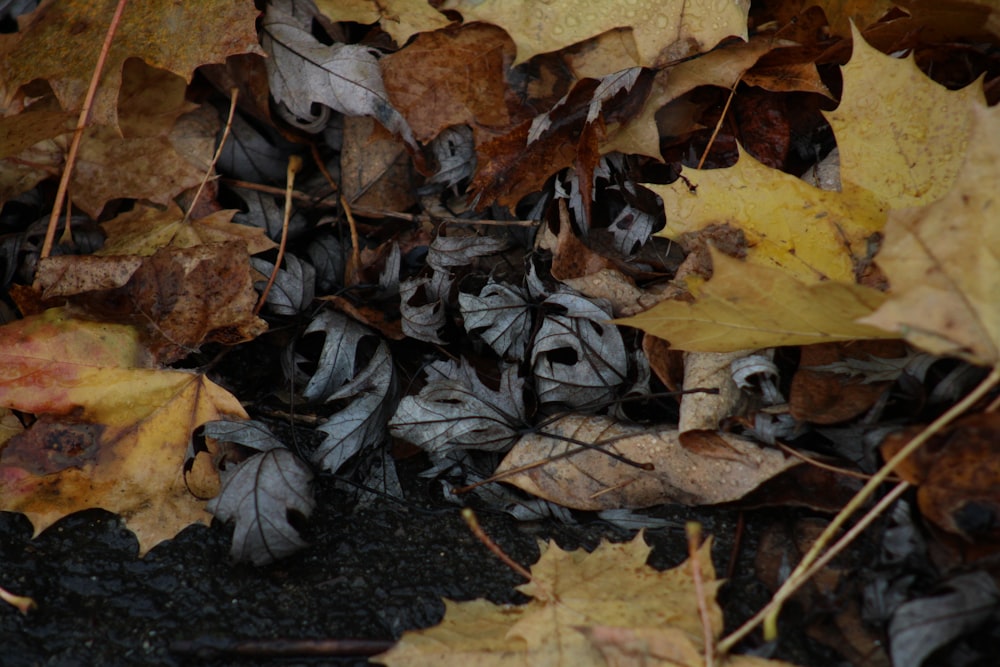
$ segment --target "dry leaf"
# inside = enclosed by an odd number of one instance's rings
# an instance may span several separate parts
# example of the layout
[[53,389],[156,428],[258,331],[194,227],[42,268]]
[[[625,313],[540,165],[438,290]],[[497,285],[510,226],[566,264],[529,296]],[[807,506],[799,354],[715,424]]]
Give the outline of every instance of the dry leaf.
[[398,45],[403,46],[413,34],[445,27],[449,24],[449,20],[435,9],[425,0],[315,0],[316,7],[331,21],[349,21],[364,24],[380,23],[383,30],[390,34]]
[[[597,510],[616,508],[640,508],[667,503],[694,505],[716,504],[737,500],[770,478],[798,463],[796,459],[788,459],[778,450],[766,449],[755,443],[730,434],[705,434],[682,445],[677,430],[631,426],[600,416],[587,417],[571,415],[546,426],[544,432],[522,436],[495,472],[504,481],[535,495],[574,509]],[[612,458],[609,451],[640,464],[651,463],[655,469],[648,471]],[[509,474],[525,467],[529,469]]]

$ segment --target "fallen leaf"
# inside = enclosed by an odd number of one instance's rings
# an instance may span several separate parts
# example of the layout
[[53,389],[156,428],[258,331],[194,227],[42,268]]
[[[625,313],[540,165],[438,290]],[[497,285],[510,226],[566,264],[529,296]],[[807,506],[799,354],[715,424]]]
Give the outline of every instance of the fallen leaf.
[[272,96],[276,102],[284,104],[295,117],[288,120],[311,132],[319,131],[325,123],[326,113],[315,114],[312,104],[319,103],[346,115],[374,117],[387,129],[400,136],[409,144],[415,146],[411,130],[402,117],[389,102],[374,49],[360,44],[322,44],[310,31],[312,18],[294,13],[296,9],[288,3],[268,5],[262,25],[261,44],[270,57],[266,61]]
[[719,352],[859,339],[893,338],[897,336],[870,325],[857,323],[856,319],[869,315],[885,301],[885,295],[873,289],[852,283],[829,281],[812,284],[801,282],[784,270],[758,266],[729,257],[712,249],[714,273],[710,281],[689,285],[694,302],[678,300],[663,301],[641,314],[617,320],[620,325],[633,326],[670,341],[674,348],[689,351]]
[[861,321],[865,324],[896,332],[915,345],[934,354],[958,356],[977,364],[994,366],[1000,363],[1000,311],[996,297],[1000,292],[1000,230],[995,213],[996,185],[1000,180],[1000,109],[973,104],[973,128],[968,142],[969,150],[950,191],[929,206],[892,211],[886,230],[886,237],[876,261],[889,278],[891,289],[889,297],[877,311]]
[[[997,493],[1000,483],[1000,413],[990,412],[965,416],[905,460],[897,471],[902,478],[918,487],[917,498],[921,514],[940,528],[963,539],[964,543],[994,548],[1000,546],[1000,498]],[[919,425],[891,434],[884,440],[880,450],[885,460],[890,459],[920,431]]]
[[463,360],[460,364],[449,360],[436,362],[426,368],[427,383],[416,396],[407,396],[403,398],[388,425],[393,436],[410,442],[433,454],[440,455],[454,448],[479,449],[489,451],[504,451],[514,441],[526,420],[526,412],[523,401],[523,379],[518,376],[516,366],[508,365],[501,370],[499,390],[492,390],[483,384],[473,367]]
[[633,64],[644,67],[655,67],[711,49],[726,37],[735,36],[746,38],[749,3],[742,0],[710,0],[673,5],[647,0],[638,0],[621,6],[595,1],[582,3],[571,0],[557,0],[540,5],[524,5],[516,9],[501,0],[472,1],[468,0],[449,0],[441,8],[459,11],[466,22],[480,21],[499,26],[509,33],[517,47],[515,66],[541,53],[557,51],[610,30],[623,27],[631,28],[638,60]]
[[35,285],[47,301],[69,296],[74,304],[100,318],[131,323],[145,332],[146,345],[164,363],[182,358],[204,343],[213,341],[231,344],[254,338],[266,329],[266,323],[252,313],[258,297],[253,288],[245,241],[223,243],[211,243],[184,248],[165,246],[146,258],[129,255],[119,256],[67,255],[47,258],[40,263]]
[[262,422],[250,421],[211,421],[204,426],[204,435],[222,442],[236,443],[257,451],[252,456],[223,468],[220,473],[222,487],[218,495],[207,503],[206,510],[223,521],[233,521],[235,528],[230,553],[235,561],[249,561],[259,566],[287,556],[307,546],[289,520],[291,512],[308,519],[316,505],[311,486],[313,475],[309,467],[272,434]]
[[[253,4],[242,2],[213,3],[196,7],[186,7],[167,0],[151,0],[129,6],[123,14],[112,44],[93,103],[91,114],[96,124],[116,127],[121,83],[126,59],[137,58],[151,66],[172,72],[190,82],[197,67],[209,63],[221,63],[231,54],[260,53],[255,23],[258,13]],[[3,96],[0,106],[7,107],[19,88],[37,79],[47,80],[65,110],[78,111],[82,106],[116,4],[115,0],[100,0],[88,3],[47,3],[23,18],[18,32],[0,36],[0,92]]]
[[836,110],[825,113],[835,133],[840,153],[842,180],[852,182],[870,191],[884,204],[894,209],[928,204],[940,198],[951,188],[964,156],[973,120],[972,108],[985,103],[981,82],[977,82],[957,91],[949,91],[919,70],[912,54],[903,60],[883,54],[865,42],[855,26],[853,30],[853,53],[849,62],[842,69],[844,84],[841,103]]
[[[335,472],[348,459],[364,449],[380,444],[386,438],[386,425],[395,407],[396,395],[395,371],[388,345],[371,331],[339,313],[324,310],[317,315],[306,329],[306,334],[321,332],[325,337],[317,370],[303,390],[303,394],[308,400],[330,402],[342,401],[347,404],[316,429],[326,436],[311,456],[312,460],[329,472]],[[378,339],[375,348],[371,351],[371,339]]]
[[443,15],[430,6],[426,0],[316,0],[315,5],[331,21],[349,21],[364,24],[372,24],[378,22],[385,31],[390,34],[398,45],[404,46],[412,35],[445,27],[450,21]]
[[136,533],[142,553],[192,523],[207,523],[210,517],[196,493],[206,497],[216,492],[219,477],[206,457],[196,458],[193,469],[186,471],[186,451],[193,430],[208,421],[228,416],[247,417],[237,399],[199,373],[157,369],[139,341],[138,331],[130,326],[73,320],[59,309],[0,326],[0,405],[40,416],[43,427],[13,438],[0,451],[0,497],[3,510],[26,513],[37,534],[63,516],[82,509],[98,507],[123,515],[127,526]]
[[101,224],[107,236],[105,243],[94,255],[99,256],[132,255],[149,256],[167,246],[186,248],[204,244],[238,240],[244,244],[251,255],[275,248],[276,244],[266,237],[265,230],[231,222],[236,210],[223,210],[195,220],[184,221],[184,213],[174,202],[170,202],[162,209],[139,204],[133,209]]
[[[642,628],[665,627],[678,631],[702,653],[702,627],[689,563],[660,573],[645,564],[650,551],[640,533],[631,543],[617,544],[602,542],[593,553],[562,551],[556,544],[543,545],[541,557],[532,568],[532,581],[517,588],[533,599],[525,606],[497,606],[482,600],[457,603],[445,600],[446,614],[441,626],[407,633],[394,648],[374,659],[382,664],[415,666],[451,664],[506,665],[562,664],[587,665],[605,664],[586,633],[589,628],[610,626]],[[719,586],[710,557],[710,540],[697,552],[713,633],[722,631],[722,613],[714,597]]]
[[[772,477],[799,463],[775,449],[766,449],[751,441],[725,433],[713,434],[681,444],[680,435],[675,429],[646,428],[619,423],[607,417],[570,415],[545,426],[545,431],[521,437],[495,472],[500,479],[532,494],[570,508],[585,510],[624,508],[636,509],[667,503],[702,505],[736,501]],[[653,464],[654,470],[644,470],[611,457],[610,452],[640,464]]]
[[419,35],[405,48],[380,60],[385,86],[391,102],[407,120],[419,142],[428,142],[446,128],[455,125],[469,125],[477,138],[487,137],[507,127],[511,121],[511,114],[505,99],[513,94],[505,80],[505,71],[513,57],[513,45],[507,35],[498,27],[482,23],[473,24]]

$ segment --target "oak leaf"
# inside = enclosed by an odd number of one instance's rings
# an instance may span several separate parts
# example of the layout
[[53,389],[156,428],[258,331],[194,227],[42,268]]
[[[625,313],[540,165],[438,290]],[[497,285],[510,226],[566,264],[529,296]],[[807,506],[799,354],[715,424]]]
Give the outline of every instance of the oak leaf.
[[0,405],[40,416],[40,420],[23,434],[10,439],[0,452],[0,502],[4,510],[26,513],[37,534],[63,516],[81,509],[99,507],[121,514],[129,528],[137,534],[141,553],[192,523],[207,523],[210,517],[199,497],[214,495],[219,480],[213,465],[203,455],[188,463],[186,453],[192,431],[205,422],[230,416],[247,418],[238,400],[200,373],[156,368],[132,326],[74,320],[60,310],[52,310],[0,327]]

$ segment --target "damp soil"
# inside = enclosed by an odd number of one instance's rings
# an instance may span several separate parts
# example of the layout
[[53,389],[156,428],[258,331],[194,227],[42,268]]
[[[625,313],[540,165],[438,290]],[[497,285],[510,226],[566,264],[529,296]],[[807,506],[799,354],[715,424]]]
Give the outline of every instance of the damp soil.
[[[15,667],[34,665],[368,665],[363,646],[355,654],[308,656],[301,652],[308,648],[327,648],[320,640],[375,640],[388,644],[408,630],[437,624],[445,611],[441,598],[460,600],[484,598],[500,604],[526,601],[514,588],[523,582],[471,534],[454,506],[435,500],[428,484],[423,497],[410,497],[405,504],[386,502],[364,509],[351,509],[349,499],[329,480],[318,481],[318,508],[304,531],[312,546],[295,556],[263,568],[231,563],[228,555],[229,534],[225,526],[192,526],[138,558],[138,541],[117,516],[95,509],[66,517],[33,540],[31,525],[23,515],[0,512],[0,586],[35,599],[39,608],[25,617],[8,605],[0,604],[0,665]],[[586,515],[573,525],[554,522],[523,523],[503,514],[483,512],[479,515],[483,527],[510,556],[527,565],[538,559],[538,539],[553,539],[565,549],[592,548],[603,539],[630,540],[635,534]],[[645,532],[653,548],[649,563],[660,569],[676,566],[685,559],[684,521],[697,518],[715,538],[713,556],[719,573],[725,572],[734,550],[737,514],[729,511],[690,511],[664,508],[658,514],[672,518],[671,526]],[[754,536],[765,517],[749,517],[731,580],[720,595],[729,627],[741,622],[767,600],[767,591],[752,575]],[[775,655],[803,665],[837,664],[821,647],[791,643],[778,646]]]

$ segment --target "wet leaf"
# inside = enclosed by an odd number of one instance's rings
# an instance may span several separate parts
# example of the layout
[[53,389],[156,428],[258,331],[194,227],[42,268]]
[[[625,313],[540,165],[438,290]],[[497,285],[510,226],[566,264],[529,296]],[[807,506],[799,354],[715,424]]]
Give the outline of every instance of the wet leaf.
[[138,537],[142,553],[192,523],[208,523],[209,516],[195,493],[208,497],[217,491],[218,476],[206,457],[198,456],[191,469],[185,472],[186,449],[193,430],[206,422],[228,416],[247,417],[236,398],[198,373],[156,369],[133,327],[73,320],[57,309],[0,327],[0,405],[40,416],[37,426],[10,440],[0,453],[0,495],[4,510],[25,512],[38,533],[66,514],[96,506],[121,514]]
[[204,435],[219,441],[236,443],[258,451],[255,455],[222,469],[220,473],[222,484],[221,492],[206,505],[206,509],[222,521],[235,523],[235,529],[230,553],[235,561],[249,561],[256,565],[262,565],[287,556],[307,546],[288,519],[290,513],[295,512],[305,518],[310,516],[316,504],[311,490],[312,472],[299,458],[274,437],[263,423],[255,421],[240,422],[215,421],[205,424]]
[[888,275],[891,286],[889,298],[878,310],[862,322],[897,332],[913,344],[935,354],[959,356],[979,365],[995,365],[1000,362],[1000,312],[996,298],[1000,291],[1000,229],[995,216],[995,187],[1000,177],[1000,109],[972,105],[974,125],[968,144],[969,150],[951,189],[941,199],[925,207],[898,210],[891,213],[882,250],[877,257],[878,264]]

